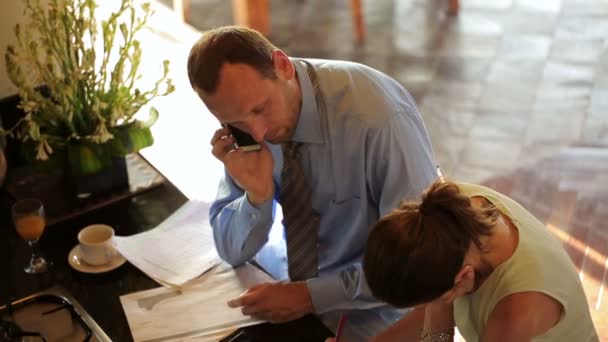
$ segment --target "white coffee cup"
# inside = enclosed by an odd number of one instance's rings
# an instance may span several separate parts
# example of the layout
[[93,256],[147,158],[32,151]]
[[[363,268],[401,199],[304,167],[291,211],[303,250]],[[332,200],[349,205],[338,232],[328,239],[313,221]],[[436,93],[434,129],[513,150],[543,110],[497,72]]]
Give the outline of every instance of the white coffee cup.
[[117,254],[113,243],[114,231],[112,227],[104,224],[95,224],[84,227],[78,234],[78,239],[80,243],[81,256],[84,262],[93,266],[99,266],[109,263]]

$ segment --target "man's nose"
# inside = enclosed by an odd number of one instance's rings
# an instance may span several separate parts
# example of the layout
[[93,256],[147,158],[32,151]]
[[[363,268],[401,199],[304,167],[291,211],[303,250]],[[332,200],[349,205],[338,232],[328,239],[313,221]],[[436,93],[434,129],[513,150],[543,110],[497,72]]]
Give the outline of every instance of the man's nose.
[[263,125],[259,124],[255,124],[251,126],[250,131],[251,136],[258,142],[262,142],[267,131],[267,128]]

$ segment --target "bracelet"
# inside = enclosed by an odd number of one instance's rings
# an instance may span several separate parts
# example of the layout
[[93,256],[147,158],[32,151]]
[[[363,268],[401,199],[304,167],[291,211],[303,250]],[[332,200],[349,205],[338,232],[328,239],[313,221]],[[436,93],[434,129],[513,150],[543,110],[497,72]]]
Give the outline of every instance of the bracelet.
[[422,335],[420,342],[451,342],[454,335],[454,334],[450,332],[446,333],[445,332],[439,333],[431,333],[427,332]]

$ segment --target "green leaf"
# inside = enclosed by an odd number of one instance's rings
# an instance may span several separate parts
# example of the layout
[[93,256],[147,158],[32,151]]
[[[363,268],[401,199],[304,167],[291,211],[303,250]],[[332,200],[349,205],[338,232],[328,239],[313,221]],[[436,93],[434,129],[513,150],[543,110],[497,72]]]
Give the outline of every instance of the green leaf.
[[73,175],[80,175],[93,174],[111,166],[111,147],[107,144],[82,143],[80,144],[71,144],[67,146],[68,158]]
[[112,154],[118,156],[122,156],[139,151],[141,149],[152,145],[154,142],[150,129],[147,127],[143,127],[138,121],[124,126],[117,127],[113,132],[114,138],[109,142],[112,147]]

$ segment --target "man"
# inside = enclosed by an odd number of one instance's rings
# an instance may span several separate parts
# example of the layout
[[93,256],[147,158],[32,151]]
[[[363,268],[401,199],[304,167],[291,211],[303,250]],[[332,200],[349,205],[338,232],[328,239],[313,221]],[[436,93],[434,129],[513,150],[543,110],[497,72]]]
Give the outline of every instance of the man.
[[[565,341],[595,342],[599,340],[592,321],[582,285],[572,262],[558,240],[531,214],[513,200],[486,187],[470,184],[457,184],[439,179],[434,183],[419,202],[406,202],[378,222],[370,234],[365,251],[364,266],[366,278],[373,293],[379,298],[398,307],[419,306],[412,313],[373,340],[377,342],[402,341],[453,341],[454,324],[467,341]],[[411,327],[416,319],[419,328]],[[422,335],[413,333],[422,330]]]
[[[267,243],[274,218],[273,204],[276,199],[283,207],[287,257],[276,258],[270,263],[257,259],[261,264],[274,269],[278,263],[288,268],[290,282],[259,285],[228,304],[242,309],[242,313],[273,322],[289,321],[310,313],[320,314],[329,327],[334,327],[340,312],[350,311],[345,333],[352,340],[364,340],[404,314],[372,298],[363,277],[360,262],[371,224],[398,205],[401,199],[414,197],[437,177],[430,141],[412,97],[397,82],[378,71],[356,63],[337,61],[291,59],[256,31],[240,27],[224,27],[207,32],[192,48],[188,62],[188,72],[192,87],[219,122],[249,133],[262,147],[257,152],[236,149],[229,128],[218,129],[211,140],[212,152],[225,165],[226,175],[221,181],[216,201],[211,206],[210,218],[218,254],[231,265],[238,265],[253,259]],[[284,275],[271,272],[279,279]]]

